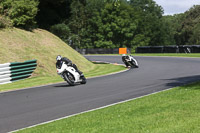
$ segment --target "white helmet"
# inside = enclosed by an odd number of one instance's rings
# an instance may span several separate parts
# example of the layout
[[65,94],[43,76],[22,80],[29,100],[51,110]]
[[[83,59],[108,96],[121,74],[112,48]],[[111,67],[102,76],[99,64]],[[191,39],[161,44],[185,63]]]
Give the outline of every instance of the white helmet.
[[59,54],[56,58],[57,61],[62,59],[62,56],[60,55]]

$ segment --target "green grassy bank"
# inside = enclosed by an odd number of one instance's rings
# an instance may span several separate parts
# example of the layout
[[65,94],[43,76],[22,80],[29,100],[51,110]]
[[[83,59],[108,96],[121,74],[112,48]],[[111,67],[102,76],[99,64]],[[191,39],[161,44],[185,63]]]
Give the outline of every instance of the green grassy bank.
[[200,82],[176,88],[166,91],[148,96],[134,100],[124,103],[91,112],[86,113],[68,118],[32,128],[19,131],[21,133],[59,133],[63,132],[72,133],[78,132],[79,133],[84,133],[88,132],[91,133],[95,132],[112,133],[120,132],[121,133],[200,133],[200,122],[199,124],[200,116]]
[[11,28],[13,29],[1,29],[0,32],[0,64],[6,63],[9,62],[22,62],[26,60],[38,59],[37,60],[38,66],[33,76],[53,76],[57,75],[55,68],[56,57],[57,55],[61,55],[69,58],[73,63],[77,64],[78,68],[84,72],[88,72],[93,69],[94,69],[95,65],[94,64],[90,62],[64,42],[60,39],[54,35],[47,31],[40,29],[36,29],[32,31],[27,31],[15,28]]
[[61,55],[68,58],[77,65],[80,70],[83,71],[86,77],[92,77],[120,71],[126,69],[122,66],[118,66],[109,64],[95,64],[89,61],[84,57],[69,46],[60,39],[54,35],[47,31],[40,29],[36,29],[32,31],[27,31],[15,28],[9,29],[0,29],[0,64],[11,62],[23,62],[27,60],[37,59],[37,67],[33,74],[32,74],[31,78],[20,81],[15,82],[10,84],[0,85],[0,91],[13,90],[23,88],[31,87],[40,85],[44,85],[52,83],[63,82],[63,79],[59,76],[57,74],[55,66],[56,58],[57,55]]

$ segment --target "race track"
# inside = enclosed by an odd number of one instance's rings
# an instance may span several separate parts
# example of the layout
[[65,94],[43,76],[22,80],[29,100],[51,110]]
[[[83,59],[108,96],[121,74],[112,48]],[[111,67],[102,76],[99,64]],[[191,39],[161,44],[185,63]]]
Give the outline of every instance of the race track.
[[[134,57],[138,60],[139,68],[130,70],[125,72],[113,75],[102,77],[97,78],[89,79],[87,85],[79,85],[71,87],[64,83],[57,84],[34,88],[10,92],[0,93],[0,133],[11,131],[33,125],[66,116],[85,111],[130,99],[177,86],[196,81],[200,81],[200,58],[185,58],[163,57]],[[120,56],[86,56],[89,60],[102,61],[106,61],[116,63],[122,63]]]

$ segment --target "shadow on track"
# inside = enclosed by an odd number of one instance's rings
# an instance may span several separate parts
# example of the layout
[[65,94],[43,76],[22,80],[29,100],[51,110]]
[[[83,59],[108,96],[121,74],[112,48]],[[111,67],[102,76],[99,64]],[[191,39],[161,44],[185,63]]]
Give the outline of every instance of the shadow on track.
[[57,85],[53,87],[74,87],[67,84],[63,84],[61,85]]
[[180,86],[195,82],[200,81],[200,75],[196,75],[192,76],[182,77],[171,79],[163,79],[166,80],[173,81],[171,82],[166,84],[166,86],[173,87]]
[[78,83],[73,86],[71,86],[66,83],[67,84],[57,85],[53,87],[74,87],[82,85],[83,85],[85,84],[80,84]]

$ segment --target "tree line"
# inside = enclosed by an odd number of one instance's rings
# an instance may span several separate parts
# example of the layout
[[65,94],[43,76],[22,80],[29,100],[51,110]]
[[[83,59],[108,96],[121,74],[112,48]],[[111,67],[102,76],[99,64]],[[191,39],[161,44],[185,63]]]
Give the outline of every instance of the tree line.
[[74,48],[112,48],[125,47],[134,48],[138,46],[183,45],[200,45],[200,5],[194,6],[184,13],[165,16],[163,14],[163,8],[157,4],[154,0],[55,0],[0,0],[0,28],[11,27],[13,26],[29,30],[36,28],[41,28],[46,29],[58,36],[64,41],[69,44]]

